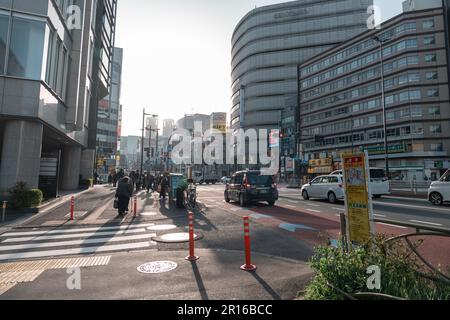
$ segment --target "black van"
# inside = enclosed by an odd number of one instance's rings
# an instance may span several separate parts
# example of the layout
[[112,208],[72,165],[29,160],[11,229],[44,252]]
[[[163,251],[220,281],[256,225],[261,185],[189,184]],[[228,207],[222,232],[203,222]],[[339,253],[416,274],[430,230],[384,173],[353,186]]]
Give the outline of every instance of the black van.
[[238,201],[240,205],[244,207],[249,203],[254,202],[267,201],[272,207],[278,199],[278,192],[276,184],[274,182],[273,176],[269,175],[264,175],[259,171],[252,171],[248,170],[235,173],[227,185],[224,194],[225,202]]

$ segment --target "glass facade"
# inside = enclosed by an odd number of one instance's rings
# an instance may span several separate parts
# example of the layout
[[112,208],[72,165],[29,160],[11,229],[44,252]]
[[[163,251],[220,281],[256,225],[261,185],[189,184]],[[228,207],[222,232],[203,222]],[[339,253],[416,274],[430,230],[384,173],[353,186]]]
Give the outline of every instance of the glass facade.
[[7,74],[13,76],[21,77],[36,80],[40,80],[41,74],[45,37],[46,22],[42,21],[14,16],[13,17],[9,50]]
[[6,53],[8,32],[9,28],[9,15],[5,12],[0,11],[0,74],[4,74],[5,70]]

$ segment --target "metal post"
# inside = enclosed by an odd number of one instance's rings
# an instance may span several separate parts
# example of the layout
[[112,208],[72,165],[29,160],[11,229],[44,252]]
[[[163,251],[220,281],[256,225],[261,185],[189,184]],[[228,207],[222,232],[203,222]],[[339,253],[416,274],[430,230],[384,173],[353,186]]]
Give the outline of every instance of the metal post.
[[3,224],[6,220],[6,215],[7,203],[8,203],[7,201],[3,201],[2,209],[3,207],[2,214],[2,222]]
[[341,237],[342,247],[344,250],[345,251],[347,251],[348,247],[347,243],[347,239],[346,232],[347,234],[346,223],[346,218],[345,213],[341,213],[340,216],[341,233]]
[[143,164],[144,154],[143,156],[144,150],[144,145],[145,127],[145,108],[143,109],[142,126],[141,151],[141,164],[140,169],[141,167],[140,173],[142,173],[143,169]]

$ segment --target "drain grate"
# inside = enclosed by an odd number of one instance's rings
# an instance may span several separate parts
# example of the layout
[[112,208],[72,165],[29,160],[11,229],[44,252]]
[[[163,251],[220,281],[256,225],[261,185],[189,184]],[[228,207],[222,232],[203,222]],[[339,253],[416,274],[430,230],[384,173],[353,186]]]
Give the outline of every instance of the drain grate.
[[157,262],[152,262],[146,263],[138,267],[137,270],[138,272],[146,274],[157,274],[164,273],[172,271],[178,267],[177,263],[169,261],[155,261]]

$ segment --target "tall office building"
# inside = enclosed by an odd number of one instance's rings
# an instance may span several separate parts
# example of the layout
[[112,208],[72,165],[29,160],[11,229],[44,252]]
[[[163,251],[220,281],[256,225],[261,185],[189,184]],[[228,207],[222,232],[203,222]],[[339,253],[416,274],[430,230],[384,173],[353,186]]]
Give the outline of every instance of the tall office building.
[[[442,8],[441,0],[408,0],[404,6],[405,12],[383,23],[379,30],[369,30],[305,62],[299,67],[300,113],[301,133],[299,138],[305,158],[309,160],[309,173],[314,174],[328,173],[341,165],[341,153],[363,150],[368,150],[372,166],[384,168],[387,152],[389,160],[389,173],[392,178],[413,180],[436,179],[450,166],[450,148],[449,37],[449,20],[447,15],[448,7]],[[382,93],[383,88],[385,92],[384,111]],[[389,144],[385,150],[385,135]],[[318,159],[325,159],[320,166]],[[384,75],[384,87],[381,81]]]
[[93,174],[96,143],[98,102],[109,94],[112,51],[114,41],[117,0],[86,1],[82,0],[64,1],[46,0],[34,1],[2,0],[0,4],[0,188],[3,192],[20,181],[26,182],[30,188],[42,188],[47,196],[54,196],[58,187],[65,189],[76,189],[79,184],[79,178],[91,178]]
[[371,0],[300,0],[257,8],[248,13],[238,24],[234,31],[232,39],[232,92],[231,125],[232,129],[243,128],[279,128],[281,111],[284,107],[285,100],[297,94],[297,66],[308,59],[313,57],[366,30],[369,17],[368,8],[374,2]]
[[175,125],[175,121],[172,119],[164,119],[163,122],[163,132],[162,136],[166,138],[169,138],[172,134],[174,130]]
[[97,163],[102,165],[97,165],[97,172],[105,174],[116,168],[116,159],[118,148],[118,141],[120,136],[119,129],[120,96],[121,92],[122,63],[123,59],[123,49],[119,48],[114,48],[113,59],[111,74],[111,93],[106,98],[101,100],[99,104],[98,114],[97,137]]

